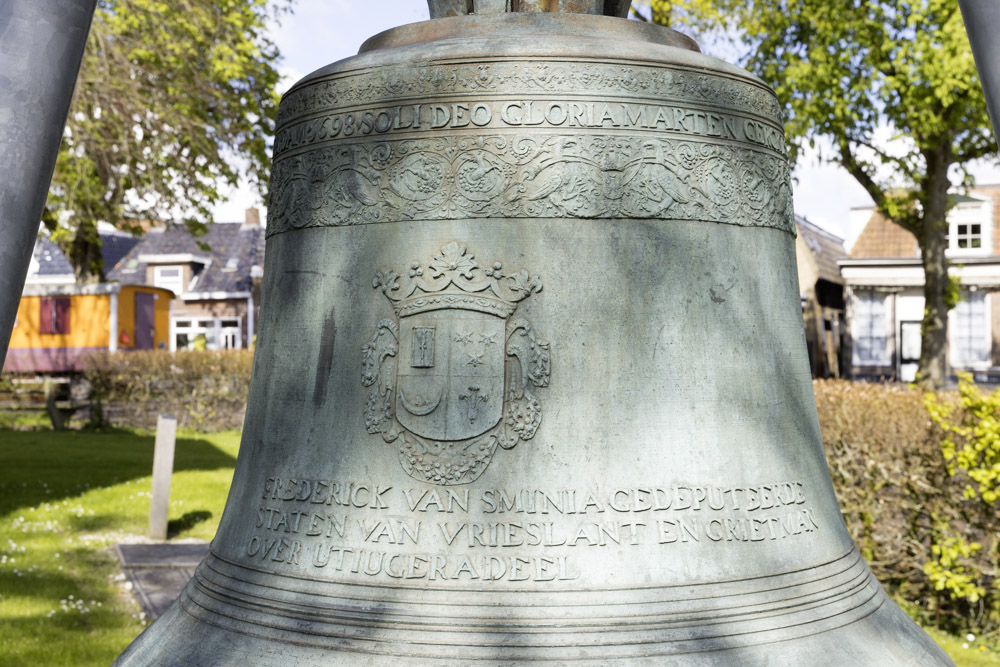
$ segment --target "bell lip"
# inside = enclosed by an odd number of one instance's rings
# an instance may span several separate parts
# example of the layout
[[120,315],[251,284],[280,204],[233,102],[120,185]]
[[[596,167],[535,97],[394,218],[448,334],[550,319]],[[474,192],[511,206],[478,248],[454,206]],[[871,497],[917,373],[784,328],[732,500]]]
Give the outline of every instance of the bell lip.
[[520,37],[583,37],[644,42],[683,49],[700,53],[699,45],[690,37],[670,28],[649,23],[606,16],[566,13],[500,13],[439,18],[402,25],[373,35],[361,45],[357,55],[383,49],[448,39],[471,39],[489,37],[515,38]]

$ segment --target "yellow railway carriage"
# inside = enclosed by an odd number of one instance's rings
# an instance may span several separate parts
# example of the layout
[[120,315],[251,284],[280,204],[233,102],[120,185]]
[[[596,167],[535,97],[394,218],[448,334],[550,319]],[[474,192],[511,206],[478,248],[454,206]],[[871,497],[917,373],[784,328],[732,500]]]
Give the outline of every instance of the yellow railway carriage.
[[3,371],[48,373],[82,370],[84,357],[91,352],[151,349],[166,349],[169,345],[169,312],[173,292],[161,288],[113,283],[91,285],[50,286],[29,284],[23,292]]

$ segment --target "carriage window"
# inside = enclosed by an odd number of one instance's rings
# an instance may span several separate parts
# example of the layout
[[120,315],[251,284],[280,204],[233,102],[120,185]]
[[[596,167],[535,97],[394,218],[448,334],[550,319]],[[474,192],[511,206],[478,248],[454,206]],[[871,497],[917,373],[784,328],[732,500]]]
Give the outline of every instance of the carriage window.
[[40,334],[69,334],[70,318],[70,297],[41,297],[40,302]]

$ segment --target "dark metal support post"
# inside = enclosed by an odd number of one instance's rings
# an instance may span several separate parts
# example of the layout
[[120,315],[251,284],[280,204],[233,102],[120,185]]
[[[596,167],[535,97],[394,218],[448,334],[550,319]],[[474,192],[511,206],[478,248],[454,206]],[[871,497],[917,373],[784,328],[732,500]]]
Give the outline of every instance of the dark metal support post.
[[996,0],[958,0],[961,10],[984,92],[987,104],[996,135],[1000,138],[1000,3]]
[[97,0],[3,0],[0,4],[0,163],[4,167],[0,181],[0,365],[5,358],[38,227]]

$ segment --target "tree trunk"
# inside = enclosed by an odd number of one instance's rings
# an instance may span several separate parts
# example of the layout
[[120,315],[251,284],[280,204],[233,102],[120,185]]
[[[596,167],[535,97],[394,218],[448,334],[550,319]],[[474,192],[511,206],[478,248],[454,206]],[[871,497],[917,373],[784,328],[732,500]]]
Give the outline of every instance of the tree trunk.
[[[925,276],[924,289],[925,308],[922,323],[921,353],[918,368],[918,380],[930,389],[936,390],[943,387],[947,378],[947,325],[950,306],[948,296],[949,284],[948,265],[945,253],[948,244],[946,234],[925,232],[920,242],[922,261]],[[923,225],[927,227],[929,221],[925,220]]]
[[103,263],[101,253],[101,242],[95,223],[81,221],[66,253],[68,260],[73,267],[78,284],[98,283],[104,280]]
[[922,323],[921,353],[918,368],[918,381],[929,389],[937,390],[943,387],[948,377],[947,348],[948,312],[954,304],[950,296],[950,282],[946,252],[948,245],[948,224],[947,220],[949,179],[947,173],[950,162],[950,142],[946,148],[924,152],[927,163],[927,177],[921,195],[922,214],[917,238],[920,248],[925,278],[924,283],[925,308]]

